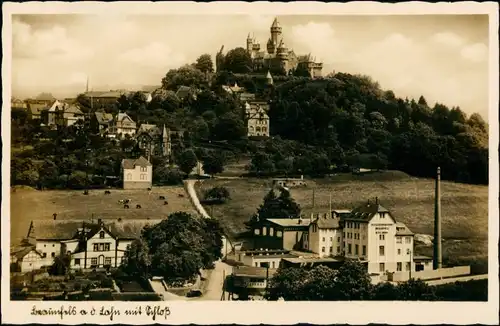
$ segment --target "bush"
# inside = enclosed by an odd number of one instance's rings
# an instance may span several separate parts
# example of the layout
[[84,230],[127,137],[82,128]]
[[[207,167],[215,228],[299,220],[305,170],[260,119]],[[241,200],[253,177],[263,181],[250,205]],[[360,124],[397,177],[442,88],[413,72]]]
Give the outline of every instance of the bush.
[[100,286],[103,288],[113,288],[113,280],[110,278],[106,278],[102,280],[101,279]]
[[204,197],[205,197],[205,201],[210,203],[223,203],[230,199],[230,193],[228,189],[224,187],[220,186],[216,186],[206,191]]

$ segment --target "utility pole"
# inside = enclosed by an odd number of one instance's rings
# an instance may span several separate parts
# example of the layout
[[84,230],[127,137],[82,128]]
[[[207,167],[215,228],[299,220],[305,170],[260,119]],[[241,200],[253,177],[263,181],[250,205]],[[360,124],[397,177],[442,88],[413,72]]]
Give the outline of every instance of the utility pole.
[[225,274],[225,270],[223,270],[222,288],[223,290],[222,297],[222,301],[225,301],[226,297],[225,299],[225,278],[226,280]]

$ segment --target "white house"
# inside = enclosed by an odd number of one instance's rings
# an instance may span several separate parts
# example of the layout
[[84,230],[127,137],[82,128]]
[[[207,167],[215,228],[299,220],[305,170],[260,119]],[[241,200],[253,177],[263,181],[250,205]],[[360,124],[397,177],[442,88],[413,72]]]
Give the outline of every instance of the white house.
[[[30,255],[35,258],[34,266],[38,267],[51,265],[56,256],[65,253],[71,256],[70,268],[75,269],[82,269],[116,267],[120,265],[128,246],[139,237],[144,226],[157,224],[162,220],[136,219],[132,220],[110,219],[99,219],[90,221],[78,220],[33,220],[28,231],[28,238],[35,242],[34,248],[26,257]],[[29,261],[26,261],[25,269],[28,268]]]
[[135,135],[137,130],[136,122],[129,116],[125,113],[120,112],[114,119],[110,128],[110,134],[114,134],[120,137],[127,135],[131,136],[131,137]]
[[31,271],[39,269],[46,263],[42,257],[42,253],[38,251],[35,247],[31,245],[27,245],[14,249],[10,254],[10,263],[15,265],[15,270],[22,273]]
[[261,102],[253,101],[249,103],[245,101],[245,108],[247,123],[247,134],[249,137],[254,136],[262,136],[269,137],[270,127],[270,121],[267,112],[269,109],[269,105],[265,102]]
[[136,159],[123,159],[121,165],[123,173],[123,185],[124,189],[146,189],[152,187],[152,175],[153,167],[151,163],[145,158],[141,156],[140,158]]
[[309,225],[307,248],[305,243],[304,245],[306,249],[318,254],[321,257],[341,255],[342,251],[342,240],[343,242],[342,232],[340,226],[340,218],[328,216],[327,214],[316,216]]

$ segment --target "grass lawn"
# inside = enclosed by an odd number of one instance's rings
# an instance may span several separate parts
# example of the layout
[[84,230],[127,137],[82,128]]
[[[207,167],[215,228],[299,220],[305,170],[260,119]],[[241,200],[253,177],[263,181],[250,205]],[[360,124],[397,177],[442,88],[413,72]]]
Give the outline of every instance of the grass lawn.
[[[332,209],[352,208],[369,199],[379,198],[382,205],[391,211],[397,220],[403,222],[415,233],[433,234],[434,204],[434,180],[414,178],[396,171],[390,171],[363,175],[344,174],[324,179],[307,180],[307,187],[291,188],[291,195],[301,206],[303,213],[307,215],[312,212],[313,190],[314,190],[316,212],[328,212],[330,193],[332,200]],[[443,181],[441,185],[442,201],[442,230],[444,239],[443,248],[443,257],[449,256],[468,258],[487,258],[488,216],[488,186],[469,185]],[[244,224],[256,210],[271,187],[272,179],[242,179],[222,180],[212,179],[203,181],[197,188],[198,194],[216,185],[227,187],[232,198],[226,205],[204,206],[208,213],[221,220],[229,237],[234,238],[245,229]],[[428,254],[428,250],[424,248],[420,254]]]
[[[133,190],[111,189],[111,195],[104,195],[104,190],[90,190],[89,195],[84,195],[82,190],[47,190],[41,191],[30,189],[16,189],[15,193],[11,190],[11,243],[16,244],[27,234],[30,222],[34,219],[53,219],[52,213],[57,213],[57,219],[88,219],[92,217],[132,219],[146,218],[157,219],[165,217],[174,212],[179,211],[196,212],[182,186],[173,186],[169,187],[153,187],[150,195],[146,189]],[[131,199],[130,209],[124,209],[122,204],[117,203],[121,199]],[[159,195],[165,196],[168,201],[168,205],[164,205],[164,200],[158,200]],[[137,210],[135,204],[140,204],[142,208]],[[178,194],[184,194],[184,197],[178,197]]]

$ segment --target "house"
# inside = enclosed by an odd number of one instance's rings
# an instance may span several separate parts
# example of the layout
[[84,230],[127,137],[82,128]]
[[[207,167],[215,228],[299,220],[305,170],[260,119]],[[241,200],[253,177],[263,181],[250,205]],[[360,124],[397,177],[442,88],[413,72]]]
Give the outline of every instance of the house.
[[265,102],[261,102],[253,101],[251,102],[245,102],[245,111],[247,123],[247,133],[248,137],[259,136],[269,137],[270,125],[270,121],[267,112],[269,109],[269,105]]
[[236,83],[232,86],[224,85],[222,86],[223,90],[230,94],[237,94],[245,90],[244,89],[244,88],[239,87],[237,83],[235,82]]
[[152,187],[152,175],[153,167],[151,163],[145,158],[141,156],[140,158],[136,159],[126,159],[122,160],[121,166],[123,173],[123,189],[146,189]]
[[122,95],[126,95],[130,92],[128,92],[124,90],[113,90],[109,91],[92,91],[84,93],[85,96],[90,99],[91,103],[92,106],[96,105],[101,106],[107,106],[114,105]]
[[13,267],[13,271],[24,273],[39,269],[45,265],[46,261],[42,258],[43,256],[41,252],[37,250],[35,246],[29,245],[25,246],[22,246],[11,251],[10,256],[10,262]]
[[340,225],[340,217],[329,216],[326,212],[326,214],[318,214],[310,223],[307,237],[309,240],[304,242],[304,249],[317,253],[320,257],[324,257],[340,255],[342,254],[342,245],[343,241],[342,232]]
[[28,113],[32,120],[42,120],[42,113],[47,110],[48,110],[48,105],[44,102],[38,102],[31,100],[27,102],[28,112]]
[[272,219],[264,219],[257,222],[253,227],[253,235],[252,239],[254,248],[282,249],[289,250],[297,250],[303,248],[303,242],[307,240],[307,234],[310,222],[310,219],[279,217]]
[[48,106],[53,103],[57,99],[50,93],[40,93],[34,100],[39,103],[42,103]]
[[48,108],[46,111],[47,116],[45,118],[43,113],[42,115],[45,119],[43,119],[47,126],[54,128],[61,125],[65,125],[64,120],[64,112],[66,108],[68,105],[65,103],[58,100],[55,100]]
[[263,295],[267,287],[267,283],[276,273],[278,269],[260,267],[238,266],[234,266],[231,276],[231,286],[230,293],[236,293],[240,297],[245,297],[249,295]]
[[63,114],[65,126],[69,126],[73,125],[78,121],[84,121],[85,119],[84,113],[82,112],[77,104],[73,103],[74,104],[68,104],[65,108]]
[[109,133],[116,136],[120,138],[126,135],[133,136],[136,134],[137,129],[136,122],[129,116],[125,113],[119,112],[114,118],[109,128]]
[[164,126],[161,130],[157,125],[148,124],[141,124],[136,134],[136,139],[138,144],[141,149],[145,151],[147,156],[150,155],[170,157],[172,150],[172,146],[170,134],[170,130]]
[[300,178],[274,178],[272,182],[273,182],[273,186],[277,187],[281,187],[288,188],[302,186],[306,186],[307,184],[304,179],[302,175]]
[[266,249],[262,248],[260,249],[239,251],[237,254],[237,260],[247,266],[262,267],[268,266],[271,268],[278,268],[282,259],[287,258],[293,258],[298,256],[292,254],[290,250],[276,249]]
[[102,134],[109,132],[110,125],[112,125],[113,119],[113,115],[109,113],[101,112],[95,112],[92,116],[90,121],[91,127],[94,132],[98,132]]
[[21,109],[26,110],[28,109],[27,104],[25,101],[15,98],[12,98],[11,101],[11,109]]
[[130,244],[139,237],[144,226],[157,224],[162,220],[138,219],[131,220],[111,219],[100,219],[87,221],[83,220],[49,220],[35,220],[31,221],[28,233],[28,238],[34,241],[37,254],[41,254],[41,260],[37,265],[46,266],[51,265],[55,257],[65,253],[70,255],[71,259],[70,268],[75,269],[118,267],[122,262],[125,252]]

